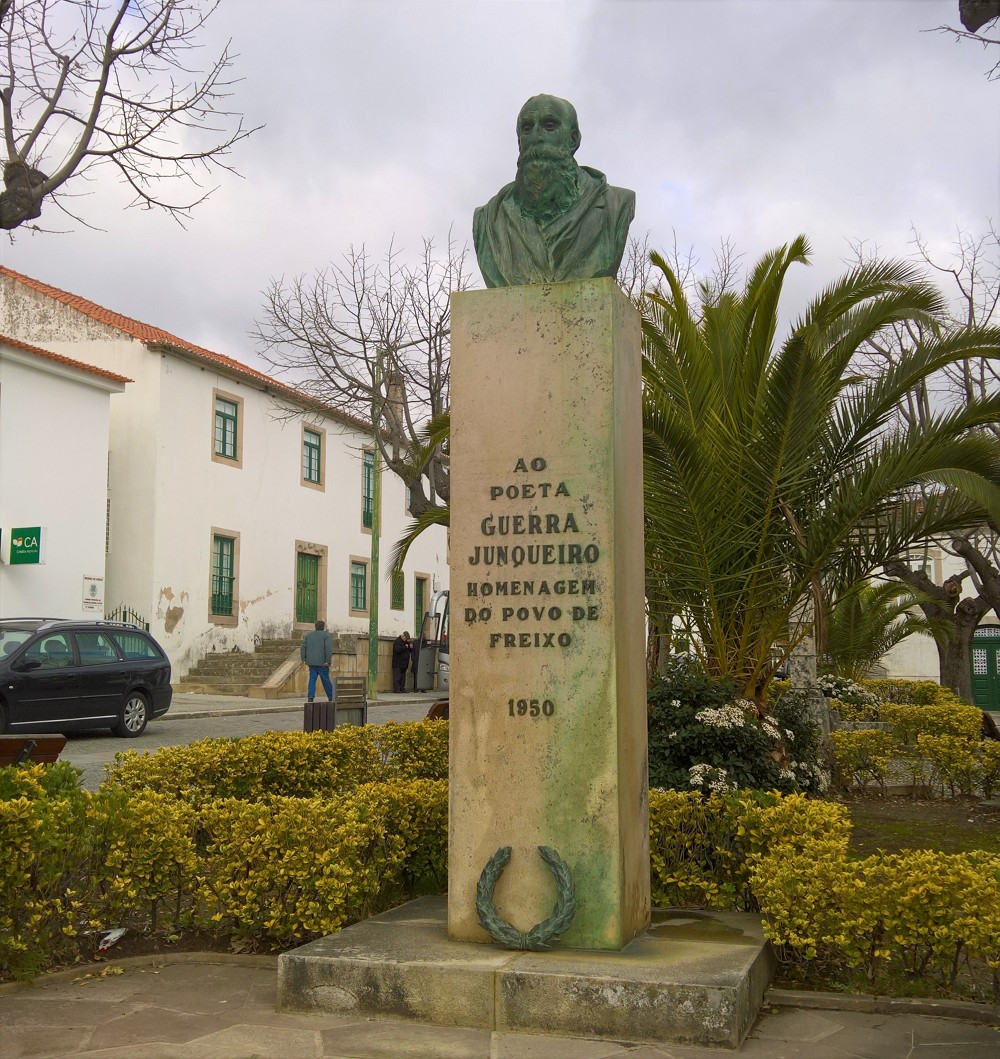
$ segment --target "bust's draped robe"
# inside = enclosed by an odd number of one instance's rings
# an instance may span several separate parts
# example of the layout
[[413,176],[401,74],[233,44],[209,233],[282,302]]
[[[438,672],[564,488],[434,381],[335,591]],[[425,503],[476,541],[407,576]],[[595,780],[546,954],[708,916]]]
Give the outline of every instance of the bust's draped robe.
[[488,288],[574,280],[617,275],[635,208],[635,192],[609,185],[604,174],[582,165],[578,171],[579,200],[567,211],[544,224],[523,214],[513,195],[514,183],[507,184],[486,205],[475,210],[473,220],[474,243],[480,268]]

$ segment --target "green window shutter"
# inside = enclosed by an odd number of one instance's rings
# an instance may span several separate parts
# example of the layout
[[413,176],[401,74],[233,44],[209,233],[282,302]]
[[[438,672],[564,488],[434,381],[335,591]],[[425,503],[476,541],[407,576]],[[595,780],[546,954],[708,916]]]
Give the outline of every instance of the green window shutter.
[[414,623],[417,637],[420,636],[423,624],[427,602],[427,579],[424,577],[415,577],[415,598],[414,603],[415,607],[414,618]]
[[390,591],[390,607],[394,610],[405,610],[405,573],[401,570],[394,570],[391,572]]
[[367,563],[351,561],[351,581],[350,585],[351,599],[351,609],[357,611],[367,611]]
[[374,453],[366,449],[363,454],[363,527],[370,530],[373,525],[374,481]]

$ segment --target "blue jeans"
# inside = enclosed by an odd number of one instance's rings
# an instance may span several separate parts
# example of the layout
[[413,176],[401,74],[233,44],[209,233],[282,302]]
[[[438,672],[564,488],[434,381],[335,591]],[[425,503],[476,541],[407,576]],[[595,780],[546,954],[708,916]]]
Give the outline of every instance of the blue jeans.
[[309,665],[309,672],[308,689],[307,698],[312,701],[315,695],[317,676],[321,681],[328,700],[332,701],[333,697],[333,689],[328,666]]

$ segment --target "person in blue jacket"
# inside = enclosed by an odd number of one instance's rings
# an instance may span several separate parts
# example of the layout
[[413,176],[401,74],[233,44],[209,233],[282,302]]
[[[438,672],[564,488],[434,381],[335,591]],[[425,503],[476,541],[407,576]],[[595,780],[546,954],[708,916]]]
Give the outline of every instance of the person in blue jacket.
[[329,671],[333,650],[333,639],[330,633],[325,630],[325,622],[319,619],[315,624],[315,630],[307,634],[303,639],[300,651],[301,659],[309,666],[308,697],[309,703],[314,701],[317,678],[322,682],[328,701],[333,701],[333,689]]

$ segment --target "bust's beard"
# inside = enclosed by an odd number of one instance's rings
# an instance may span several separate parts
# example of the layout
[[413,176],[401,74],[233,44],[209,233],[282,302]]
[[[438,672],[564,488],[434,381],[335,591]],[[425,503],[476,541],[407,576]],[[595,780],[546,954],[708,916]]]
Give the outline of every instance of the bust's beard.
[[577,182],[578,166],[570,152],[549,145],[539,144],[525,149],[520,155],[514,185],[514,197],[521,211],[539,221],[546,222],[569,210],[580,196]]

